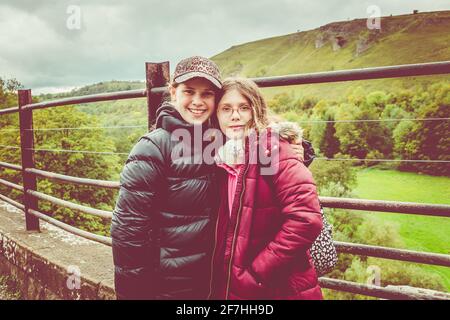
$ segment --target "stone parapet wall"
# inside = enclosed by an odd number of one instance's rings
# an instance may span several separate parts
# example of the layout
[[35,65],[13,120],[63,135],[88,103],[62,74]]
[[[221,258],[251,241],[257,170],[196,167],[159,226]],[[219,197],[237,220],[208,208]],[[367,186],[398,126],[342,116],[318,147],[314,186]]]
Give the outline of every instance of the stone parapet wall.
[[5,203],[0,201],[0,275],[13,277],[17,281],[21,296],[25,299],[115,299],[113,265],[111,248],[105,245],[79,237],[41,221],[41,232],[29,232],[25,230],[25,221],[23,212]]

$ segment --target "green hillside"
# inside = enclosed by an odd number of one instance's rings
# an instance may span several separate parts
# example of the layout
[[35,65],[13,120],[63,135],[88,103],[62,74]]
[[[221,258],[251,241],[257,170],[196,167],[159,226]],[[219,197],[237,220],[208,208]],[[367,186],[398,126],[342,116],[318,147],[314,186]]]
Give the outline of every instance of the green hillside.
[[[236,75],[252,77],[270,76],[383,66],[450,60],[450,11],[433,12],[385,17],[381,17],[381,30],[369,30],[366,25],[366,19],[357,19],[349,21],[331,23],[313,30],[300,32],[238,45],[212,57],[219,65],[225,76]],[[335,98],[347,92],[348,89],[355,86],[354,81],[330,84],[295,86],[288,89],[295,91],[297,96],[313,95],[330,98]],[[366,90],[386,89],[388,87],[406,87],[447,78],[448,76],[418,77],[395,80],[375,80],[358,82]],[[269,97],[287,88],[265,89]]]
[[70,91],[57,94],[42,94],[38,97],[42,100],[45,100],[58,98],[62,98],[95,94],[110,92],[123,91],[129,90],[140,89],[145,88],[145,82],[139,81],[122,81],[112,80],[110,81],[105,81],[93,84],[88,85],[78,88],[74,89]]
[[[336,22],[311,30],[256,41],[234,46],[212,58],[220,67],[224,77],[236,75],[251,77],[271,76],[315,72],[371,67],[450,60],[450,11],[440,11],[405,15],[381,17],[381,30],[369,30],[366,25],[366,19],[355,19],[351,21]],[[269,99],[279,92],[291,92],[294,98],[315,96],[319,99],[340,99],[358,86],[366,92],[423,86],[439,81],[449,79],[448,75],[442,76],[426,76],[406,78],[356,81],[271,88],[264,88],[265,96]],[[144,88],[146,83],[138,81],[105,81],[73,90],[69,92],[55,95],[40,95],[40,100],[99,93]]]

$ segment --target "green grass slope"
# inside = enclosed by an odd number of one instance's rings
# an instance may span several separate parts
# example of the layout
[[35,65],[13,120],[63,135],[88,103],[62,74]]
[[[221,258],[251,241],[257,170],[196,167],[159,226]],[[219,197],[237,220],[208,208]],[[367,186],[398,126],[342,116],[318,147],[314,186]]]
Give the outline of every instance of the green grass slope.
[[[450,204],[450,178],[446,177],[438,177],[390,170],[366,169],[358,172],[358,185],[353,191],[359,198],[379,200],[386,200],[425,203],[446,204]],[[385,213],[369,213],[380,221],[388,221],[395,224],[406,248],[413,250],[419,251],[450,254],[450,219],[445,217],[437,217],[405,214]],[[450,291],[450,268],[422,265],[424,269],[440,275],[448,291]]]
[[[295,33],[238,45],[212,57],[214,61],[218,63],[225,76],[236,75],[251,77],[271,76],[337,70],[440,61],[450,60],[450,11],[433,12],[387,17],[381,17],[381,30],[369,30],[364,19],[332,23],[313,30]],[[335,98],[344,93],[351,87],[355,86],[355,82],[297,86],[291,87],[297,95],[318,95],[328,98]],[[365,81],[359,81],[357,85],[369,90],[384,89],[394,86],[401,87],[408,87],[421,83],[449,77],[447,75],[437,77],[418,77],[395,80],[388,79]],[[269,96],[287,89],[282,88],[266,89]]]

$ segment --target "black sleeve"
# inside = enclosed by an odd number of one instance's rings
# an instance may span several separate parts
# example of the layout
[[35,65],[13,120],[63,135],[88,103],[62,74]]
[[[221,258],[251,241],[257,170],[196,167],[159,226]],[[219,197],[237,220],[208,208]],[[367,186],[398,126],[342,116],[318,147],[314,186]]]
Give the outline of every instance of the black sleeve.
[[163,155],[157,145],[150,140],[142,137],[131,152],[120,176],[121,185],[112,220],[111,229],[113,256],[115,268],[115,283],[116,295],[118,299],[152,299],[157,289],[157,279],[154,271],[159,261],[159,248],[152,248],[156,245],[150,240],[150,234],[154,226],[160,190],[164,187],[165,180]]

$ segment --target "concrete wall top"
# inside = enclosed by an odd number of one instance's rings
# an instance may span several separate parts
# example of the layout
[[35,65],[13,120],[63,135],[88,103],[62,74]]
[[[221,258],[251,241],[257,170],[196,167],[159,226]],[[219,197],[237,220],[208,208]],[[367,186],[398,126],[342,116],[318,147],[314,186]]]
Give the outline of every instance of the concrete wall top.
[[114,286],[114,269],[111,248],[107,246],[69,233],[45,222],[41,221],[41,232],[29,232],[25,230],[25,221],[23,211],[17,209],[4,202],[0,201],[0,275],[11,275],[18,281],[23,299],[115,299]]

